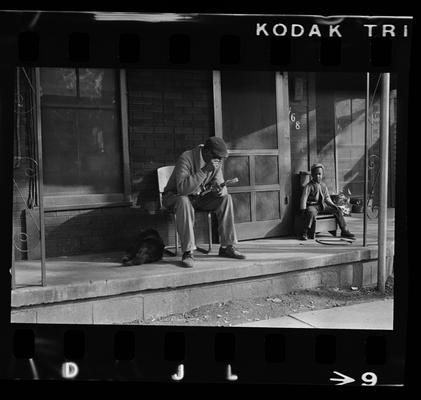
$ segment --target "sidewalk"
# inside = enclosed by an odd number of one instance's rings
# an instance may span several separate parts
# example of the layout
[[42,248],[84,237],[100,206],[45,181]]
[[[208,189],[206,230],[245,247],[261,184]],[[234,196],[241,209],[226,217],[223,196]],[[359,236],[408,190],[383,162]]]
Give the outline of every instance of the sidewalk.
[[333,308],[292,314],[283,317],[235,325],[239,327],[267,327],[290,328],[312,328],[335,329],[360,329],[389,330],[393,330],[393,299],[387,299],[376,301],[368,302]]

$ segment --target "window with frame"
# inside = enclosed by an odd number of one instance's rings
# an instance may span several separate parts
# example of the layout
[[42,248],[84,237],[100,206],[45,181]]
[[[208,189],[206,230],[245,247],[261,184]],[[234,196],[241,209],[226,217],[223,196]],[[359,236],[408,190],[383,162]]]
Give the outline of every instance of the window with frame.
[[119,74],[117,70],[107,69],[77,68],[40,68],[39,75],[41,106],[41,118],[43,161],[43,184],[46,207],[75,206],[119,202],[127,200],[124,182],[124,156],[122,134]]

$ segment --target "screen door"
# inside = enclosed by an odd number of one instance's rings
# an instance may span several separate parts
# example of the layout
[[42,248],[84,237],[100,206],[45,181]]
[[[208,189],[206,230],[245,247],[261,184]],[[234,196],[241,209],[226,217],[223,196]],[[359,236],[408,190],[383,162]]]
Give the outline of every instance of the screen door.
[[230,186],[229,191],[233,198],[236,228],[239,239],[250,239],[290,234],[290,227],[287,221],[290,192],[290,178],[291,168],[289,138],[287,78],[274,71],[222,71],[214,74],[215,100],[215,121],[217,135],[222,136],[226,142],[229,150],[229,157],[224,164],[224,172],[225,180],[236,177],[240,180],[236,185]]

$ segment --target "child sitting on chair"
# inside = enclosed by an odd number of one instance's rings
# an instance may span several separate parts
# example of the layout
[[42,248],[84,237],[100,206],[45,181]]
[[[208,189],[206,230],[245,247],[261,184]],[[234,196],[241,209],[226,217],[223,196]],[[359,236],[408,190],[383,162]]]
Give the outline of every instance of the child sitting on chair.
[[341,230],[341,236],[347,238],[355,239],[355,236],[347,228],[346,223],[341,210],[338,206],[334,204],[330,197],[327,186],[323,181],[322,183],[324,168],[322,164],[314,164],[311,168],[311,174],[312,178],[308,184],[304,186],[300,202],[300,211],[303,216],[304,222],[304,228],[301,236],[301,240],[314,239],[314,230],[311,229],[315,221],[315,217],[319,214],[333,214],[335,217]]

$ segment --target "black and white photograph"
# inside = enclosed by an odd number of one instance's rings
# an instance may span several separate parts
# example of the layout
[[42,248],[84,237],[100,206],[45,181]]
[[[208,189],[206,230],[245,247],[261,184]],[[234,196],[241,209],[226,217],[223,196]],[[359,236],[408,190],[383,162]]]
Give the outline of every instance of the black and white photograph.
[[290,12],[281,4],[279,13],[163,10],[137,11],[89,9],[77,11],[0,10],[0,147],[3,176],[3,250],[2,303],[1,377],[23,381],[135,381],[139,383],[273,383],[294,386],[406,386],[413,345],[410,341],[410,286],[417,282],[408,258],[408,225],[416,214],[408,211],[409,142],[414,136],[414,113],[413,16],[375,13]]
[[[404,62],[394,56],[407,47],[395,47],[411,36],[411,17],[291,16],[100,12],[68,13],[29,12],[20,16],[27,29],[18,38],[29,49],[28,58],[13,69],[13,185],[11,289],[10,323],[43,324],[209,327],[395,330],[395,269],[408,266],[396,263],[395,211],[403,213],[398,205],[405,182],[399,179],[400,152],[407,134],[407,120],[401,106],[408,103],[406,81],[401,72]],[[353,38],[370,50],[372,64],[391,57],[391,68],[372,67],[357,58],[360,47],[351,48]],[[31,51],[38,39],[44,41],[38,52],[43,60],[37,63]],[[53,37],[61,20],[64,31]],[[63,38],[68,39],[67,47],[57,46]],[[111,62],[104,56],[109,53],[118,59]]]
[[348,329],[393,329],[396,160],[398,93],[395,73],[245,70],[48,67],[17,67],[15,79],[13,179],[13,250],[11,314],[12,323],[160,325]]

